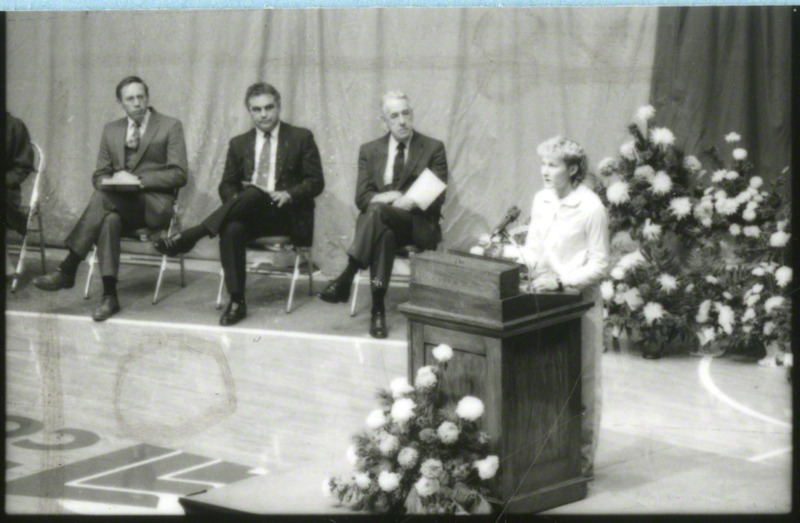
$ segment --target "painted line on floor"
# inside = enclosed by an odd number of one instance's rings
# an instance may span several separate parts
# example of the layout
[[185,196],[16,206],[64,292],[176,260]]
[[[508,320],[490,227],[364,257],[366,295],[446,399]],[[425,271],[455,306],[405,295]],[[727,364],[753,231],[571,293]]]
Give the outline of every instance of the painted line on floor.
[[758,462],[766,460],[792,451],[792,446],[788,446],[753,456],[747,459],[752,462]]
[[734,400],[721,391],[714,383],[711,377],[710,372],[711,363],[713,359],[711,356],[704,356],[699,363],[698,370],[699,376],[701,383],[711,394],[724,403],[737,410],[747,415],[769,423],[792,429],[792,424],[771,417],[756,411]]
[[[227,327],[197,324],[176,323],[118,318],[112,318],[102,323],[146,327],[156,327],[195,331],[202,331],[220,333],[226,333],[230,332],[248,334],[279,336],[288,338],[309,339],[327,341],[336,341],[349,343],[356,342],[397,347],[407,347],[407,340],[383,340],[350,336],[310,333],[295,331],[289,331],[234,327]],[[51,319],[60,319],[90,322],[97,325],[101,325],[87,316],[83,316],[62,314],[6,310],[6,316],[28,318]]]

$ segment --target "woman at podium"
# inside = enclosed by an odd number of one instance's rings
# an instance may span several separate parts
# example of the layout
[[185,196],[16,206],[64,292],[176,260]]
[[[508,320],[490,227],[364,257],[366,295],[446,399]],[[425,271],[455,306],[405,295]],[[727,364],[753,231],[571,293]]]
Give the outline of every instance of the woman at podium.
[[586,176],[588,162],[584,149],[577,143],[559,136],[541,143],[536,150],[542,161],[541,171],[544,187],[533,198],[530,223],[525,244],[519,250],[521,262],[528,266],[532,292],[557,291],[569,287],[581,290],[585,299],[594,299],[594,305],[582,319],[582,402],[583,406],[581,458],[582,475],[589,476],[593,475],[593,464],[600,418],[600,357],[602,353],[603,333],[602,300],[598,285],[607,272],[609,237],[607,212],[597,195],[582,182]]

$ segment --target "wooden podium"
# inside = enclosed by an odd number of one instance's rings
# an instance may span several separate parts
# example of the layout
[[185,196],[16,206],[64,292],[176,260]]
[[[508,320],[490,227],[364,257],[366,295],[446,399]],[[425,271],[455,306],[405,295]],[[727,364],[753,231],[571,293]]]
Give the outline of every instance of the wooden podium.
[[486,408],[482,423],[485,430],[492,436],[493,450],[501,460],[494,486],[508,512],[523,513],[536,512],[582,499],[586,496],[586,481],[580,475],[581,389],[581,316],[594,304],[576,292],[529,294],[519,292],[520,270],[516,263],[452,252],[424,252],[412,257],[409,302],[400,305],[400,310],[408,317],[409,361],[409,378],[412,382],[418,368],[433,363],[432,349],[442,343],[450,345],[454,352],[442,384],[443,389],[458,396],[473,395],[482,399]]

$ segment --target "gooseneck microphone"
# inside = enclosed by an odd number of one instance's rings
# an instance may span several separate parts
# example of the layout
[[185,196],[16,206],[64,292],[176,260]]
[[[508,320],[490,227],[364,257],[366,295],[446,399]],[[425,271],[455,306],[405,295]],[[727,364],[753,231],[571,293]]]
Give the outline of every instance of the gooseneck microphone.
[[505,233],[506,229],[509,225],[517,220],[520,214],[520,209],[516,206],[511,206],[506,212],[504,216],[500,222],[493,230],[491,236],[493,237]]

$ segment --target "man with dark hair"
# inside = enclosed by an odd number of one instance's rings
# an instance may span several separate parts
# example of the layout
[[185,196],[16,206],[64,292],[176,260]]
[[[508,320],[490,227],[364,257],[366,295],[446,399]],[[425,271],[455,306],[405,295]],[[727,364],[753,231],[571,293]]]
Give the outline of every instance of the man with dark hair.
[[320,155],[311,130],[293,126],[280,120],[280,94],[271,84],[261,82],[248,87],[245,103],[255,128],[230,140],[226,161],[219,190],[223,204],[200,224],[189,228],[171,238],[158,240],[154,244],[157,251],[171,255],[189,252],[202,237],[220,235],[220,256],[230,301],[220,319],[220,325],[234,325],[246,317],[245,287],[246,273],[246,242],[253,238],[269,235],[289,235],[294,246],[312,246],[315,198],[324,190],[324,181]]
[[353,279],[358,270],[369,267],[372,293],[372,307],[369,334],[377,338],[386,338],[388,334],[385,318],[384,300],[390,280],[396,249],[411,244],[423,249],[434,249],[441,239],[440,214],[444,199],[443,193],[424,211],[405,193],[427,168],[443,182],[447,181],[448,169],[444,143],[413,130],[413,112],[408,97],[401,92],[388,92],[382,97],[381,117],[389,132],[381,138],[362,145],[359,152],[355,204],[362,213],[357,217],[354,239],[348,251],[348,265],[339,277],[332,281],[320,295],[321,299],[329,303],[344,302],[348,300]]
[[186,185],[188,178],[188,165],[182,124],[179,120],[162,114],[150,107],[147,85],[138,77],[131,76],[121,80],[116,89],[117,99],[126,114],[124,118],[108,123],[103,130],[96,168],[91,179],[95,189],[83,213],[65,241],[68,253],[57,269],[34,280],[34,284],[40,289],[51,291],[74,287],[76,270],[96,242],[103,283],[103,295],[100,304],[91,315],[96,322],[106,320],[120,310],[116,287],[120,256],[120,240],[122,235],[142,228],[166,228],[171,220],[177,189]]
[[[20,209],[21,201],[21,184],[34,169],[34,155],[29,134],[23,121],[6,112],[5,116],[6,140],[6,149],[5,186],[6,190],[5,207],[5,214],[6,228],[24,234],[27,227],[27,214]],[[6,252],[6,275],[13,274],[14,270]]]

